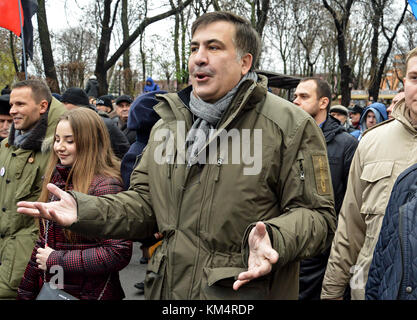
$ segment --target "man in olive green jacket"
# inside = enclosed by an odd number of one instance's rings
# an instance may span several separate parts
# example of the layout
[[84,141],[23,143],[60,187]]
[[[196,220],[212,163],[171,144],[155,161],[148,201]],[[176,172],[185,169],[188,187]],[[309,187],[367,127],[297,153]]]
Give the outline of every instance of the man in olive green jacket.
[[136,239],[151,236],[156,229],[163,234],[162,244],[155,251],[148,265],[144,295],[148,299],[298,299],[299,260],[318,254],[329,246],[335,229],[334,204],[325,143],[322,133],[309,115],[289,102],[267,92],[267,79],[253,72],[253,65],[260,53],[260,41],[258,35],[246,20],[230,13],[215,12],[203,15],[193,23],[189,69],[193,85],[178,93],[159,95],[160,103],[154,108],[161,118],[153,128],[146,148],[138,165],[132,172],[130,190],[114,195],[94,198],[75,192],[68,194],[49,185],[50,190],[62,200],[48,204],[20,202],[19,212],[52,219],[76,232],[112,237]]
[[52,96],[50,91],[46,84],[38,80],[27,80],[15,84],[10,95],[10,114],[13,118],[13,122],[9,137],[3,140],[0,147],[0,206],[1,210],[0,219],[0,299],[14,299],[17,295],[17,290],[33,249],[35,241],[38,235],[38,226],[34,219],[17,213],[16,203],[23,200],[34,201],[39,197],[42,184],[42,180],[52,148],[53,137],[58,118],[65,110],[62,104]]

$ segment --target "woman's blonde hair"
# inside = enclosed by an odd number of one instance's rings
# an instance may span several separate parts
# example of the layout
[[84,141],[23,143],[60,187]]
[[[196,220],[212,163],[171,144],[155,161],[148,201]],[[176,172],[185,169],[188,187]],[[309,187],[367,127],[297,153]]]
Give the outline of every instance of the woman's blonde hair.
[[[60,118],[58,122],[67,120],[69,123],[73,132],[73,137],[76,148],[76,156],[66,182],[65,190],[67,190],[70,180],[73,186],[73,190],[78,192],[87,193],[95,175],[100,175],[117,178],[121,182],[120,169],[120,162],[115,156],[111,148],[110,138],[104,122],[98,114],[94,111],[83,107],[79,107],[65,112]],[[39,201],[45,202],[48,201],[48,196],[49,192],[46,187],[51,180],[54,173],[55,168],[59,161],[59,159],[54,150],[51,154],[45,176]]]

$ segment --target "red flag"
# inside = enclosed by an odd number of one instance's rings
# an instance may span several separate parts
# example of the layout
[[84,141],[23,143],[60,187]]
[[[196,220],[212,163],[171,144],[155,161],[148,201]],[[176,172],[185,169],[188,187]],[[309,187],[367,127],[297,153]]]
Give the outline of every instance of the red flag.
[[[1,17],[0,22],[0,27],[6,28],[14,33],[18,36],[21,36],[21,31],[19,13],[19,9],[20,1],[16,0],[0,0],[0,13]],[[20,5],[20,11],[22,14],[22,22],[23,20],[23,11]]]

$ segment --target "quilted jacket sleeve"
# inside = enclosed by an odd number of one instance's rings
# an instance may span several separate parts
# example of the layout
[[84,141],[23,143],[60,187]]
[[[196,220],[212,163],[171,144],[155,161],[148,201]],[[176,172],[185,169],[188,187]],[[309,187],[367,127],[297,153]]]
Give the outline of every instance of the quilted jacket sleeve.
[[101,241],[100,245],[96,247],[82,250],[56,250],[51,253],[47,261],[48,270],[52,265],[58,265],[62,267],[65,272],[81,273],[87,275],[107,274],[121,270],[130,262],[132,251],[132,242],[124,240],[109,240]]

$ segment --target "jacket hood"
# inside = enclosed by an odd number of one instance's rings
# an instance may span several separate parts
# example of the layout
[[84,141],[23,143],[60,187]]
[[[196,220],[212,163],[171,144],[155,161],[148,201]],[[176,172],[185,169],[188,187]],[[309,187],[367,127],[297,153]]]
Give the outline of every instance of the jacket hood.
[[[144,85],[144,90],[145,92],[150,91],[156,90],[155,89],[155,85],[154,80],[150,77],[149,76],[146,80],[145,87]],[[149,85],[147,84],[148,80],[151,84]]]
[[413,134],[417,134],[417,127],[416,127],[411,124],[409,112],[408,108],[407,108],[405,103],[405,99],[403,99],[398,103],[397,103],[391,114],[393,118],[401,122],[406,128],[409,131]]
[[[40,119],[32,129],[30,135],[26,140],[21,146],[22,149],[37,151],[48,152],[52,146],[53,138],[55,132],[55,128],[59,118],[66,110],[62,103],[53,97],[50,105],[45,113],[41,115]],[[9,145],[14,145],[15,134],[16,130],[13,123],[12,125],[8,140]]]
[[341,125],[340,121],[335,118],[329,114],[322,128],[323,134],[327,143],[333,140],[335,136],[341,132],[346,132],[346,129]]
[[151,86],[155,85],[154,84],[154,80],[150,77],[149,76],[146,80],[148,83],[148,81],[151,82]]
[[149,136],[150,131],[153,126],[160,118],[153,108],[157,104],[159,103],[155,96],[157,94],[165,94],[167,91],[151,91],[153,92],[146,93],[139,96],[134,100],[129,110],[129,114],[127,124],[127,128],[131,130],[136,130],[138,135],[145,135]]
[[388,119],[388,117],[385,104],[376,102],[378,103],[373,103],[367,107],[365,109],[362,115],[361,114],[360,125],[363,131],[364,130],[368,129],[366,126],[366,116],[369,111],[372,111],[375,115],[377,123],[377,124],[384,121]]

